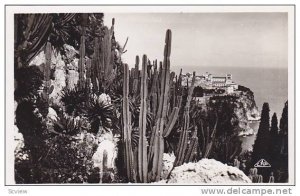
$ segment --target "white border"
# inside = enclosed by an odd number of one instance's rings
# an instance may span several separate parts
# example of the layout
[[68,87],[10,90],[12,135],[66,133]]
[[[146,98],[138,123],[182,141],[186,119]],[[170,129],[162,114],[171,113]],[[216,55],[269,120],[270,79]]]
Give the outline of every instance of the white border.
[[289,12],[289,18],[288,24],[289,37],[288,41],[289,49],[289,69],[288,73],[289,83],[289,96],[289,130],[293,130],[289,134],[289,152],[290,184],[294,184],[294,148],[294,122],[292,117],[294,117],[294,74],[294,11],[294,7],[270,6],[224,6],[180,6],[146,6],[120,6],[122,7],[114,6],[63,6],[65,7],[57,6],[36,6],[32,7],[22,6],[18,6],[14,7],[7,7],[6,12],[6,53],[6,105],[6,114],[7,120],[6,137],[7,149],[6,153],[7,155],[6,160],[7,180],[7,184],[14,184],[13,176],[14,172],[13,163],[13,156],[7,156],[9,155],[13,155],[12,145],[8,145],[12,142],[13,136],[13,131],[8,131],[13,129],[14,119],[13,110],[14,112],[13,91],[14,87],[13,72],[13,66],[7,66],[9,65],[13,65],[13,13],[30,13],[69,12],[106,12],[115,13],[113,12],[124,13],[133,12],[137,13],[154,12],[180,12],[178,11],[187,12]]

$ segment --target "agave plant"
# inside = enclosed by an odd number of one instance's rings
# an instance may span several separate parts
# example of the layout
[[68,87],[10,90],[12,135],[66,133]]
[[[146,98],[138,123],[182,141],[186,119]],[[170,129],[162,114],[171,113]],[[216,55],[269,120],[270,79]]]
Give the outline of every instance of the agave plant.
[[80,131],[84,130],[88,130],[90,129],[90,125],[87,119],[83,117],[81,118],[78,117],[74,118],[65,114],[61,114],[59,117],[59,120],[55,121],[53,127],[55,132],[69,135],[75,135],[79,133]]
[[91,124],[91,130],[93,133],[97,133],[100,131],[98,130],[103,131],[118,130],[118,125],[114,122],[118,122],[116,108],[111,104],[109,100],[108,100],[102,97],[106,96],[108,98],[109,96],[102,94],[99,96],[92,94],[89,99],[86,115],[89,120]]
[[62,92],[62,96],[61,100],[64,104],[66,113],[69,115],[77,116],[81,116],[87,113],[86,108],[88,100],[89,102],[89,97],[88,90],[84,88],[81,89],[76,86],[76,87],[72,89],[64,88]]

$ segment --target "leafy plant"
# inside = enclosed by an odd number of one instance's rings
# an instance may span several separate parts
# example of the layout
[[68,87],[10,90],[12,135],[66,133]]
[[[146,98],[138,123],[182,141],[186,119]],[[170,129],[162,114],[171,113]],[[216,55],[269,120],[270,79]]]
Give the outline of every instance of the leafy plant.
[[63,89],[62,94],[61,100],[63,103],[64,104],[66,113],[75,117],[84,115],[87,111],[87,102],[89,101],[89,97],[88,90],[85,88],[80,89],[78,86],[74,86],[76,87],[72,89],[65,88]]
[[116,111],[115,107],[111,104],[104,101],[101,101],[98,96],[94,94],[90,97],[86,113],[86,115],[89,120],[91,124],[91,131],[94,133],[98,133],[100,127],[104,129],[104,131],[109,131],[110,129],[117,130],[119,126],[114,122],[118,122]]
[[29,97],[37,96],[40,89],[42,87],[44,75],[43,74],[40,70],[38,66],[30,66],[28,67],[24,67],[18,68],[15,72],[16,87],[15,92],[15,100],[20,101],[22,98]]

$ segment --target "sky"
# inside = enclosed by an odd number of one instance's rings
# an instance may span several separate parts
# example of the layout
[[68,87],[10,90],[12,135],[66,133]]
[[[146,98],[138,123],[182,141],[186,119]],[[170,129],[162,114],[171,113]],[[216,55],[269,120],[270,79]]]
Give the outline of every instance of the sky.
[[172,35],[171,66],[217,66],[228,67],[232,66],[239,67],[288,68],[288,28],[287,21],[288,17],[287,13],[108,13],[104,13],[104,23],[109,26],[111,25],[111,19],[115,17],[115,35],[118,42],[122,45],[129,36],[129,40],[126,49],[128,50],[123,56],[123,61],[133,68],[136,55],[142,56],[145,53],[150,60],[158,59],[162,61],[163,57],[164,40],[166,29],[172,29]]

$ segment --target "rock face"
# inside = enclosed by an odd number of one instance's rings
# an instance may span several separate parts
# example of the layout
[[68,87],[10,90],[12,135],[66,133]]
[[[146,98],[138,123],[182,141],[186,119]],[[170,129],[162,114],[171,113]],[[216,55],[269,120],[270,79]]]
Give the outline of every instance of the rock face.
[[[53,92],[48,97],[53,98],[53,102],[58,105],[60,105],[61,91],[66,87],[70,89],[74,88],[78,82],[79,77],[78,70],[78,53],[74,47],[65,44],[64,49],[65,53],[63,54],[56,50],[52,49],[51,54],[51,70],[52,74],[51,79],[51,83],[54,87]],[[29,64],[30,66],[34,65],[39,66],[42,71],[45,65],[46,60],[45,57],[45,52],[41,51]]]
[[245,87],[242,88],[244,89],[239,92],[238,101],[237,99],[235,110],[234,110],[239,122],[239,126],[242,131],[238,134],[241,136],[246,136],[251,135],[255,132],[253,130],[249,125],[249,121],[254,120],[258,120],[260,119],[260,115],[256,105],[253,92],[249,89]]
[[163,179],[167,179],[167,178],[173,167],[174,162],[176,157],[175,156],[174,154],[170,154],[164,153],[163,156],[163,168],[161,174],[161,178]]
[[[191,184],[213,183],[216,184],[218,183],[223,184],[228,184],[235,185],[233,184],[251,183],[251,181],[242,171],[235,167],[228,166],[220,162],[213,159],[203,159],[196,163],[188,163],[178,167],[175,167],[171,174],[170,179],[166,182],[168,183]],[[165,183],[165,181],[161,181],[161,183]]]

